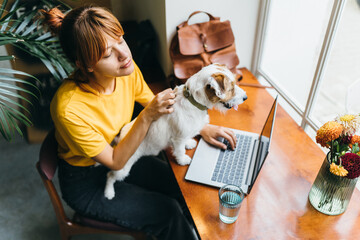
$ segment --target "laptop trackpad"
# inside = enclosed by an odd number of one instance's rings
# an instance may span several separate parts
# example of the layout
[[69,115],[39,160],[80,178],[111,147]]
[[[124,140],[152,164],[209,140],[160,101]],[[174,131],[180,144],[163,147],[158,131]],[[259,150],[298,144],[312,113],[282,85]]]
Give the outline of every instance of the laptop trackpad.
[[207,143],[202,139],[201,139],[194,154],[193,159],[197,158],[197,161],[193,161],[190,165],[186,174],[185,179],[190,180],[194,180],[194,179],[202,181],[206,182],[205,183],[209,181],[209,176],[211,176],[213,171],[215,168],[218,157],[220,153],[219,149]]

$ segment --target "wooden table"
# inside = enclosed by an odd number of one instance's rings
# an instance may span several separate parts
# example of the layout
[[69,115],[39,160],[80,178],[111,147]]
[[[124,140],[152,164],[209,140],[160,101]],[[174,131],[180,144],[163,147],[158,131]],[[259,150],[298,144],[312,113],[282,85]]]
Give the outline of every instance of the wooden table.
[[[221,222],[218,215],[219,204],[218,197],[218,189],[184,180],[188,166],[177,165],[169,152],[167,153],[173,171],[194,221],[199,234],[203,240],[250,239],[360,239],[360,194],[356,188],[347,210],[343,214],[336,216],[327,216],[314,209],[308,201],[308,193],[325,156],[319,147],[296,123],[279,104],[277,111],[273,136],[270,152],[250,194],[243,201],[237,222],[229,225]],[[249,99],[239,107],[238,111],[230,110],[224,115],[213,110],[209,111],[210,123],[223,126],[259,133],[274,100],[265,89],[241,86],[247,93]],[[258,84],[257,80],[247,69],[243,69],[244,78],[241,83]],[[194,150],[186,152],[192,157]]]

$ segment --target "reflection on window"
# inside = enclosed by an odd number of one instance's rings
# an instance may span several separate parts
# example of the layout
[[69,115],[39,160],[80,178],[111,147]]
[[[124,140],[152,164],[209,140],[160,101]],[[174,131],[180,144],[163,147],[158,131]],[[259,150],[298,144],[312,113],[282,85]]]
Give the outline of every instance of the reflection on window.
[[[356,0],[348,0],[343,11],[338,27],[332,48],[330,54],[324,76],[319,89],[319,93],[310,117],[315,121],[319,121],[320,125],[340,114],[346,113],[348,111],[351,113],[360,113],[360,28],[360,8]],[[347,97],[349,100],[348,104],[346,101]]]

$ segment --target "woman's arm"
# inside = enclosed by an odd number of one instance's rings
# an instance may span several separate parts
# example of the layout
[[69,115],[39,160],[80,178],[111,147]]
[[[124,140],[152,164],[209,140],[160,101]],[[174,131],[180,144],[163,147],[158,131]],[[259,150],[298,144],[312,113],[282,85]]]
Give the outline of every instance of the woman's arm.
[[175,95],[171,89],[167,89],[155,96],[153,100],[149,103],[139,115],[135,121],[133,126],[127,135],[113,148],[108,144],[102,152],[93,158],[96,161],[104,165],[113,170],[120,170],[126,163],[129,159],[135,152],[138,147],[145,137],[148,130],[152,122],[157,119],[161,116],[165,114],[169,114],[173,112],[172,106],[174,102]]

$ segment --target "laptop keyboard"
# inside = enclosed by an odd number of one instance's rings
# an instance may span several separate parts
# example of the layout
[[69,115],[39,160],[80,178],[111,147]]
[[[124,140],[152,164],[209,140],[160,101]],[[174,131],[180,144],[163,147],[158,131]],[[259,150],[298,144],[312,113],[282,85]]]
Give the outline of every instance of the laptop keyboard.
[[[248,154],[250,154],[250,146],[252,138],[251,136],[247,136],[236,134],[237,142],[237,146],[235,150],[225,150],[221,150],[219,157],[212,176],[212,181],[214,181],[223,183],[228,184],[240,185],[244,176],[246,160],[248,158]],[[227,145],[229,149],[231,149],[229,142],[225,139],[222,141]]]

